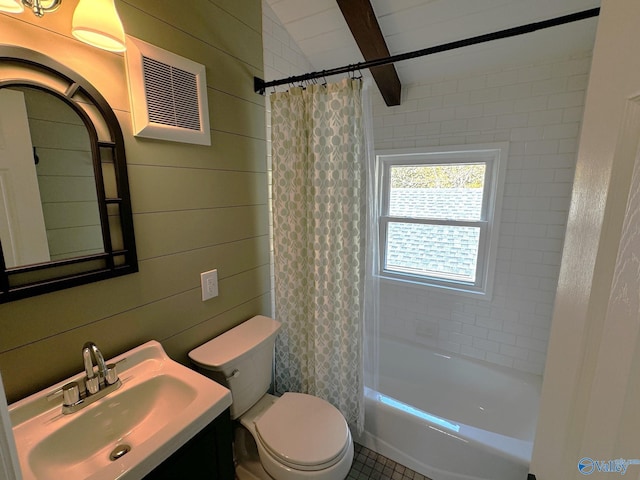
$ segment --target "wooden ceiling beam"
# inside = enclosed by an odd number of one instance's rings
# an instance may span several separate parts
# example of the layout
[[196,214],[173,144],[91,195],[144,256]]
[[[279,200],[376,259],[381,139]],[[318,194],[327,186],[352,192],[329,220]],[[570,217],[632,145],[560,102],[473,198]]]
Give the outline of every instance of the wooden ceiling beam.
[[[369,0],[336,0],[341,11],[363,56],[366,61],[389,57],[390,54],[373,9]],[[401,83],[393,64],[369,68],[387,106],[401,105]]]

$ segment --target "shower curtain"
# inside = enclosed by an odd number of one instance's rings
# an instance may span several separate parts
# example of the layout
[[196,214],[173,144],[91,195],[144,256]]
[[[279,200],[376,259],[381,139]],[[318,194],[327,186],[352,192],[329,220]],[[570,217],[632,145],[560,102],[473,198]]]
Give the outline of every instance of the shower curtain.
[[341,411],[349,423],[361,430],[364,424],[363,325],[367,263],[366,243],[368,223],[366,219],[368,146],[365,140],[361,80],[347,79],[335,84],[298,87],[271,95],[273,186],[273,227],[276,318],[284,324],[276,341],[275,388],[278,393],[292,391],[308,393],[326,399]]

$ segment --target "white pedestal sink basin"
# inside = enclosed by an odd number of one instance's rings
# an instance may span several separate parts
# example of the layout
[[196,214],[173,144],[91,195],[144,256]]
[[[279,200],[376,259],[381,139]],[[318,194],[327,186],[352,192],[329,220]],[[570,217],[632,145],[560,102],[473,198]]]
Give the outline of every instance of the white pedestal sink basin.
[[[231,405],[231,395],[229,390],[169,358],[158,342],[151,341],[113,359],[111,363],[119,362],[118,369],[123,385],[118,389],[75,413],[63,415],[60,400],[48,401],[47,396],[67,383],[81,379],[82,375],[68,379],[52,387],[13,404],[9,408],[18,454],[24,480],[58,480],[62,478],[77,480],[123,480],[140,479],[152,470]],[[113,461],[110,454],[117,451],[122,455]]]

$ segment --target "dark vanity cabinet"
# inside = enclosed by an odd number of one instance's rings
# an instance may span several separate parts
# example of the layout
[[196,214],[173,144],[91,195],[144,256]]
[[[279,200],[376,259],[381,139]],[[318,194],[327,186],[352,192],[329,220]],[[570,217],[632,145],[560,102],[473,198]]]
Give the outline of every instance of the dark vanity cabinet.
[[176,480],[180,479],[199,480],[234,480],[235,476],[234,470],[232,446],[232,427],[229,408],[144,478],[144,480]]

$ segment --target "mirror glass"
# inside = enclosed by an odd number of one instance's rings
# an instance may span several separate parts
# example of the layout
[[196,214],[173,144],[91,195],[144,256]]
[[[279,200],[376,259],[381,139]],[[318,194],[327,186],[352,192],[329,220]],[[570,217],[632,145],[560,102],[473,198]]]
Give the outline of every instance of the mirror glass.
[[105,252],[97,195],[90,136],[83,120],[69,104],[49,91],[27,86],[13,86],[0,89],[0,143],[5,148],[0,148],[0,237],[6,268],[13,268]]

